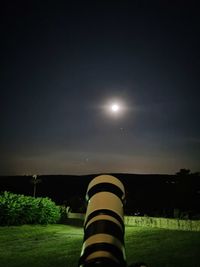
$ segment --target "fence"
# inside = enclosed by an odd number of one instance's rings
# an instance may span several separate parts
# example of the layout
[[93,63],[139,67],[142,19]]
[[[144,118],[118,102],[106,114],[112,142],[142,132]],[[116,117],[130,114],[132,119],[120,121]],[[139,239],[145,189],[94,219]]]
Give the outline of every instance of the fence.
[[[161,218],[149,217],[143,216],[145,217],[133,216],[126,216],[125,215],[124,220],[125,225],[130,226],[136,226],[153,227],[167,229],[181,230],[192,231],[200,231],[200,220],[183,220],[175,219]],[[79,213],[71,213],[69,212],[67,216],[68,219],[67,222],[73,221],[72,222],[78,221],[82,223],[85,217],[85,214]]]
[[180,230],[193,231],[200,231],[200,220],[194,221],[196,220],[184,220],[174,219],[162,218],[148,217],[130,216],[126,216],[124,217],[125,225],[130,226],[139,226],[154,227],[168,229]]

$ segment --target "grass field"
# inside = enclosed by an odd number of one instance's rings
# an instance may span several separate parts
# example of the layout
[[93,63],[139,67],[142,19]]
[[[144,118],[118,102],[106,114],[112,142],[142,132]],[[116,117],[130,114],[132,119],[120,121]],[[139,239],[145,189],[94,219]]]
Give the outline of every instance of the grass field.
[[[82,243],[82,228],[64,225],[34,226],[25,225],[16,227],[0,227],[0,267],[73,267],[77,267],[77,265]],[[150,267],[200,267],[200,232],[185,232],[138,227],[126,227],[126,252],[128,264],[138,261],[144,261],[148,263]]]

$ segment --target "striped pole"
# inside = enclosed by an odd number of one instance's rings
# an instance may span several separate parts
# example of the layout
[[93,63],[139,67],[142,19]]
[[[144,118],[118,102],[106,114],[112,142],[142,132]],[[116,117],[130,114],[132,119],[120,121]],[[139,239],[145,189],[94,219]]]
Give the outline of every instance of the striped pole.
[[123,210],[123,204],[125,197],[125,192],[123,184],[118,179],[113,176],[107,175],[100,175],[95,178],[89,183],[86,195],[87,203],[87,209],[84,224],[84,237],[81,255],[78,267],[126,267],[126,261],[124,243],[124,233]]

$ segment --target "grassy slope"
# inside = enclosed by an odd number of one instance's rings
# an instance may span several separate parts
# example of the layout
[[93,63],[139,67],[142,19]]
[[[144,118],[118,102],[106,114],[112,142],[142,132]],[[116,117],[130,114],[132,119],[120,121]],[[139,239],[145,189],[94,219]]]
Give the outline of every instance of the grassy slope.
[[[52,266],[61,267],[75,267],[77,264],[81,248],[82,240],[82,229],[64,225],[38,226],[28,226],[13,227],[0,227],[0,267],[18,267],[16,266],[25,267],[48,267]],[[200,258],[199,252],[200,242],[200,232],[185,232],[147,228],[135,227],[126,227],[126,251],[128,264],[129,263],[142,260],[148,263],[152,267],[176,267],[180,266],[184,267],[188,266],[193,267],[199,266]]]
[[20,227],[0,227],[0,266],[13,267],[19,266],[23,267],[27,266],[32,267],[50,267],[54,266],[58,267],[65,266],[76,266],[75,262],[79,256],[82,239],[82,229],[73,227],[60,225],[42,226],[29,226],[25,225]]
[[139,261],[144,261],[152,267],[181,267],[195,267],[199,266],[200,258],[199,250],[200,244],[200,232],[188,232],[172,230],[133,227],[129,227],[126,232],[126,249],[127,259],[128,263]]

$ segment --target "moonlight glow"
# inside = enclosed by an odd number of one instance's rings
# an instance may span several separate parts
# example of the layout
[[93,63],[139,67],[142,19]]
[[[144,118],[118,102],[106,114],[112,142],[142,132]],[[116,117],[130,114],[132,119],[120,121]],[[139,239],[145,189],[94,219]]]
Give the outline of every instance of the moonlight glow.
[[123,118],[127,110],[128,109],[127,104],[123,99],[116,98],[113,97],[112,99],[108,100],[105,104],[101,106],[104,113],[107,116],[114,119],[118,119]]
[[120,109],[119,105],[117,104],[112,104],[111,107],[111,111],[115,113],[117,113]]
[[100,107],[104,114],[105,115],[109,118],[110,116],[110,119],[119,119],[124,118],[124,114],[125,116],[128,110],[129,110],[127,101],[126,101],[123,99],[116,97],[112,97],[114,98],[109,99],[102,105]]

